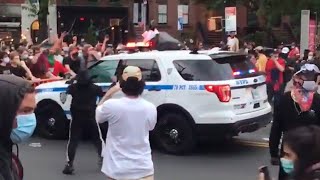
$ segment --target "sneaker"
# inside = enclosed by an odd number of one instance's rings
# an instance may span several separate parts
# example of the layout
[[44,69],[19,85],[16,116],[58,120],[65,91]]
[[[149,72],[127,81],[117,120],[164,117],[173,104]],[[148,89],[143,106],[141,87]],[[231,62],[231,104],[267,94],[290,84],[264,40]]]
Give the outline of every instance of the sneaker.
[[70,175],[72,175],[74,171],[73,165],[72,165],[68,163],[67,163],[63,171],[63,174]]

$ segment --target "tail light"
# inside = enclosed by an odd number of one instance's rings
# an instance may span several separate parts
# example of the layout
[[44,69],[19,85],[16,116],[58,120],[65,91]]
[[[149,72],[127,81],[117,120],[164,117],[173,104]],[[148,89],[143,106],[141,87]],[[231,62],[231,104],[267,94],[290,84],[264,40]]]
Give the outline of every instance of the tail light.
[[221,102],[229,102],[231,98],[231,89],[229,85],[205,85],[205,89],[209,92],[215,93],[220,101]]

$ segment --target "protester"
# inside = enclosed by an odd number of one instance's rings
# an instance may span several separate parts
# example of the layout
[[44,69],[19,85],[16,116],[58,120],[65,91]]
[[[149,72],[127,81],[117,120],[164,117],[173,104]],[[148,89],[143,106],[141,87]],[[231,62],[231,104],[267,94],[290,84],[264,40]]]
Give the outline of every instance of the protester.
[[17,167],[12,164],[12,159],[13,155],[12,150],[13,143],[20,143],[25,141],[32,135],[34,130],[36,126],[36,120],[35,116],[33,112],[36,106],[35,97],[35,91],[33,87],[26,81],[20,78],[10,75],[0,75],[0,102],[1,106],[0,111],[0,167],[0,180],[18,180],[22,179],[21,174],[19,178],[18,171],[22,171],[14,168]]
[[263,52],[263,47],[261,46],[259,46],[255,48],[256,53],[258,54],[258,58],[256,64],[255,64],[257,69],[258,69],[259,72],[266,72],[266,65],[268,60],[266,56]]
[[78,48],[74,46],[70,46],[69,49],[69,53],[68,57],[64,58],[63,63],[63,64],[68,71],[69,72],[73,75],[77,74],[80,69],[81,65],[81,63],[85,63],[83,62],[81,62],[81,58],[79,56],[79,50]]
[[[293,80],[293,89],[290,91],[285,93],[281,98],[278,105],[274,107],[273,123],[272,124],[269,141],[270,151],[271,157],[271,161],[273,165],[279,165],[279,159],[283,154],[282,146],[279,152],[279,147],[280,141],[282,134],[287,132],[295,128],[310,125],[320,125],[320,95],[316,93],[317,87],[315,80],[320,72],[318,68],[314,65],[310,64],[307,64],[302,67],[302,69],[294,75]],[[280,166],[279,179],[280,180],[286,179],[287,175],[283,170],[283,166]]]
[[98,51],[95,50],[91,45],[87,44],[85,45],[84,46],[82,50],[83,57],[86,63],[84,63],[88,66],[92,65],[92,64],[101,59],[101,55],[99,55]]
[[[154,169],[153,165],[150,145],[149,140],[149,131],[154,129],[157,119],[157,115],[156,106],[140,97],[143,92],[145,84],[144,80],[142,80],[142,75],[141,70],[137,67],[129,66],[124,69],[122,76],[122,80],[114,86],[108,90],[96,109],[96,119],[98,123],[108,122],[109,124],[106,141],[106,146],[103,153],[104,160],[103,161],[102,172],[106,175],[109,180],[129,179],[144,180],[153,180]],[[121,90],[126,96],[119,99],[110,99],[114,94]]]
[[22,66],[21,63],[20,58],[18,52],[14,51],[12,53],[11,51],[9,58],[10,56],[10,71],[12,74],[22,78],[28,79],[27,78],[31,79],[32,78]]
[[284,134],[283,143],[284,141],[283,152],[283,156],[281,159],[281,165],[284,171],[290,175],[291,179],[296,180],[316,180],[320,178],[320,130],[319,126],[313,126],[307,126],[298,128],[288,132]]
[[59,77],[55,76],[50,72],[49,67],[48,52],[49,54],[48,50],[44,50],[41,52],[39,47],[36,47],[34,51],[35,51],[35,55],[31,61],[30,62],[28,66],[35,77],[42,79],[50,79],[48,78],[55,79],[59,79]]
[[[320,179],[320,128],[317,126],[311,125],[309,126],[305,126],[291,130],[285,133],[283,139],[283,155],[281,156],[280,163],[286,173],[289,174],[287,180],[316,180]],[[265,176],[262,172],[259,177],[259,180],[266,180]]]
[[281,58],[280,58],[278,53],[277,52],[273,52],[271,55],[271,58],[267,61],[266,66],[266,78],[267,90],[268,98],[269,102],[272,102],[272,98],[274,102],[274,105],[278,105],[280,97],[281,97],[282,90],[282,86],[281,86],[283,83],[284,82],[283,73],[285,70],[285,61]]
[[251,64],[256,64],[257,62],[257,58],[256,57],[258,56],[255,51],[251,50],[249,51],[248,52],[248,57],[250,61],[251,62],[253,63]]
[[82,132],[89,131],[90,137],[97,150],[100,164],[102,163],[101,156],[102,141],[99,128],[95,120],[95,111],[96,107],[97,97],[101,97],[104,95],[102,89],[98,86],[94,84],[90,78],[89,74],[87,70],[80,70],[77,76],[77,82],[69,86],[66,93],[72,96],[71,109],[72,120],[70,124],[70,132],[69,139],[67,147],[67,163],[63,171],[64,174],[73,174],[74,169],[73,164],[77,147],[80,140],[82,136]]
[[295,45],[297,44],[293,42],[291,45],[291,49],[288,55],[288,58],[293,59],[299,58],[300,54],[299,48]]
[[288,54],[290,50],[289,49],[288,47],[284,47],[283,49],[282,47],[281,53],[279,55],[280,58],[284,59],[286,64],[284,74],[283,73],[284,78],[281,92],[285,92],[288,86],[287,86],[291,80],[293,75],[295,71],[294,70],[296,65],[294,60],[288,58]]
[[236,52],[240,51],[239,50],[239,41],[237,37],[235,36],[236,34],[236,32],[231,32],[231,33],[227,40],[227,45],[229,49],[229,51]]
[[2,51],[0,51],[0,74],[11,74],[10,67],[9,62],[10,64],[10,59],[8,54],[6,52]]

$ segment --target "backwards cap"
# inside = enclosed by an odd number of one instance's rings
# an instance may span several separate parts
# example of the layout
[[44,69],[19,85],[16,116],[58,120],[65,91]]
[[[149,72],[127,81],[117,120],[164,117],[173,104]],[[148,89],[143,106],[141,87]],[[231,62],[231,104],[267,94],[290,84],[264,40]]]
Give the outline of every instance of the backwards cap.
[[135,66],[129,66],[125,68],[122,75],[122,78],[124,81],[128,81],[126,80],[130,77],[135,77],[139,80],[137,81],[141,81],[142,79],[142,74],[140,68]]
[[312,64],[306,64],[302,66],[299,71],[295,73],[293,77],[295,77],[299,76],[304,75],[307,79],[301,84],[302,88],[308,91],[313,91],[317,90],[318,86],[315,81],[315,77],[320,74],[320,70],[319,69],[316,65]]

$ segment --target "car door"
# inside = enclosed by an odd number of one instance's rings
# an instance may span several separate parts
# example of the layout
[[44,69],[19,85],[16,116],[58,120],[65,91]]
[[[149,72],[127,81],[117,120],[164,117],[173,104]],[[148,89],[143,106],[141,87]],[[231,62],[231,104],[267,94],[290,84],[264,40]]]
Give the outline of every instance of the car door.
[[113,81],[113,79],[116,75],[117,70],[119,62],[119,60],[115,60],[104,60],[89,69],[89,73],[95,83],[96,84],[102,88],[104,92],[109,88]]
[[145,58],[147,59],[127,59],[123,60],[125,65],[130,66],[136,66],[140,68],[142,72],[143,79],[145,80],[146,85],[145,89],[143,93],[143,98],[152,103],[156,106],[158,106],[164,103],[166,98],[166,91],[169,90],[167,83],[167,80],[165,72],[162,66],[160,61],[156,59],[149,59]]

